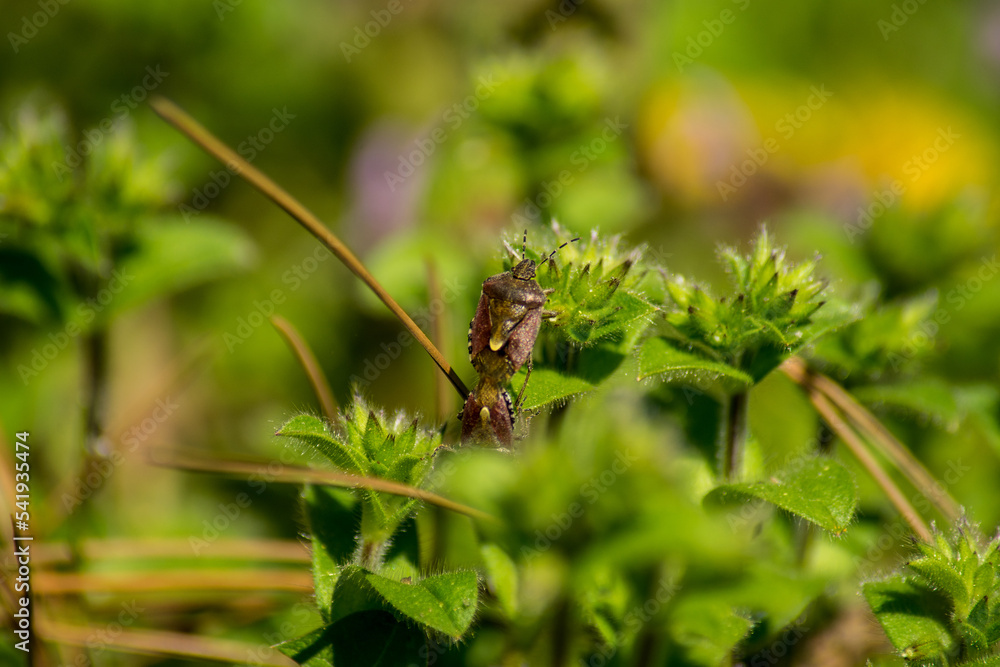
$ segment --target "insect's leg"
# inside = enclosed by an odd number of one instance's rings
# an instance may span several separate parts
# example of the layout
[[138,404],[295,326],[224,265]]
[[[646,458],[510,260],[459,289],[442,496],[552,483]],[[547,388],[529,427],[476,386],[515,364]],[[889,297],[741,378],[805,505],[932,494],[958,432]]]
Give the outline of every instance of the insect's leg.
[[530,355],[527,360],[527,370],[525,380],[520,390],[514,406],[515,413],[519,413],[523,397],[532,369],[532,360]]

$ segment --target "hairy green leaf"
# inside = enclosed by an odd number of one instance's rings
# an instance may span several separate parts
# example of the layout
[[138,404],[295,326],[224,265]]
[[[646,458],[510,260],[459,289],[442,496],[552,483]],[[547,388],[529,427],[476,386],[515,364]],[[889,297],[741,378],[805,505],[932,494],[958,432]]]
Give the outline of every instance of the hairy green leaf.
[[399,582],[370,572],[365,575],[366,582],[381,595],[384,600],[396,610],[417,623],[442,633],[457,640],[468,630],[476,611],[478,599],[478,579],[474,571],[457,571],[432,576],[410,583]]
[[483,544],[480,550],[485,567],[487,582],[490,589],[496,597],[503,612],[509,619],[515,619],[518,608],[518,572],[515,564],[508,554],[496,544]]
[[850,523],[858,503],[858,492],[850,472],[843,466],[835,461],[825,458],[810,458],[775,474],[766,481],[746,483],[725,484],[715,488],[704,498],[707,503],[727,504],[734,502],[743,503],[756,500],[765,501],[817,525],[835,534],[841,534]]
[[639,380],[656,375],[663,375],[665,380],[694,384],[703,382],[720,380],[733,390],[743,390],[753,384],[753,378],[739,369],[723,362],[712,360],[692,351],[686,351],[680,348],[677,341],[663,337],[652,337],[644,342],[639,353]]
[[942,656],[952,650],[953,642],[949,627],[947,602],[937,593],[899,577],[895,577],[886,581],[865,583],[863,587],[863,593],[873,612],[895,648],[906,658],[915,660],[932,659]]

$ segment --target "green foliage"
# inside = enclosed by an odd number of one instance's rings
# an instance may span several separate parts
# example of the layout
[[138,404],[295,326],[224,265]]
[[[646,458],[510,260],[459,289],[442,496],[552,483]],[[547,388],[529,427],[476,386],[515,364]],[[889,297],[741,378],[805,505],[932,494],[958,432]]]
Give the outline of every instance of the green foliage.
[[654,376],[663,376],[664,380],[672,382],[683,381],[690,379],[697,383],[708,381],[720,380],[734,391],[745,390],[754,384],[754,379],[740,369],[720,361],[714,361],[696,353],[678,348],[673,340],[662,337],[651,337],[643,345],[639,354],[639,379]]
[[897,573],[883,581],[867,583],[864,587],[865,596],[899,654],[913,664],[981,664],[978,659],[1000,655],[1000,534],[986,543],[973,526],[963,521],[952,540],[937,532],[933,544],[916,543],[918,556],[907,563],[905,573]]
[[[592,390],[611,378],[632,352],[638,339],[649,326],[651,314],[657,309],[646,297],[647,292],[658,288],[660,280],[640,248],[624,250],[620,236],[604,237],[594,231],[587,237],[571,243],[571,235],[556,223],[548,231],[530,233],[531,244],[523,250],[527,258],[540,262],[556,250],[551,259],[537,269],[536,280],[543,289],[552,290],[544,306],[548,316],[544,319],[535,345],[537,361],[526,389],[522,406],[526,410],[535,410],[551,405],[563,405],[568,399]],[[504,270],[509,270],[520,258],[521,235],[507,241],[508,254],[504,260]],[[523,367],[514,377],[511,385],[519,390],[528,370]]]
[[[243,182],[173,133],[150,112],[147,96],[167,94],[284,186],[344,239],[468,381],[464,336],[481,281],[501,265],[480,261],[504,229],[527,229],[535,257],[556,247],[534,231],[555,218],[586,242],[565,247],[539,275],[561,315],[542,326],[523,406],[538,416],[519,425],[509,454],[459,447],[404,462],[339,426],[299,423],[301,440],[324,464],[427,488],[491,513],[485,521],[371,490],[306,486],[300,500],[279,482],[256,485],[218,543],[253,537],[238,559],[176,558],[177,564],[239,575],[308,533],[317,614],[289,614],[299,593],[266,590],[267,574],[240,598],[175,591],[98,646],[40,646],[68,664],[174,664],[170,657],[118,654],[130,636],[150,630],[209,639],[219,648],[246,642],[233,659],[271,662],[269,643],[320,627],[282,648],[310,665],[608,665],[796,665],[821,663],[832,644],[845,664],[901,665],[904,657],[880,657],[858,579],[894,560],[911,532],[793,381],[770,370],[793,353],[842,384],[985,526],[1000,518],[1000,392],[997,167],[996,22],[996,3],[877,3],[787,2],[770,12],[754,3],[401,3],[396,3],[8,2],[10,48],[0,49],[0,122],[13,121],[0,143],[0,424],[32,431],[32,544],[68,545],[70,560],[33,559],[33,575],[117,572],[159,578],[145,540],[198,530],[238,496],[235,481],[142,467],[143,452],[174,444],[273,458],[273,440],[259,437],[312,400],[301,372],[265,320],[276,313],[299,326],[344,406],[354,374],[380,406],[428,414],[437,408],[431,364],[348,272]],[[953,542],[865,590],[887,633],[909,664],[1000,664],[989,636],[994,611],[966,573],[983,570]],[[82,332],[109,327],[108,410],[108,460],[80,470],[80,408],[92,398],[73,356],[82,340],[55,358],[78,308],[105,290],[116,271],[131,280]],[[730,256],[731,287],[712,263],[713,244],[744,237],[761,218],[797,259],[819,253],[831,287],[809,297],[810,275],[784,315],[794,284],[743,287]],[[39,618],[83,636],[123,620],[109,591],[58,597],[33,585]],[[602,255],[616,235],[672,250],[693,314],[664,292],[647,250],[636,261],[624,243]],[[202,365],[197,382],[163,383],[188,374],[187,351],[237,332],[240,342]],[[720,487],[717,441],[728,431],[746,444],[734,484]],[[67,112],[11,110],[39,84],[49,88]],[[89,558],[105,536],[137,540],[133,557]],[[941,519],[896,470],[886,471],[925,520]],[[149,433],[146,395],[181,407]],[[830,473],[800,480],[786,461],[812,461],[818,450]],[[28,383],[13,368],[43,358],[49,369]],[[0,664],[27,664],[7,631]],[[857,487],[857,516],[848,527],[845,476]],[[272,135],[272,109],[286,106],[292,122]],[[388,436],[407,430],[371,408]],[[436,296],[424,276],[430,260],[444,291]],[[253,261],[260,263],[244,280],[219,280]],[[150,91],[146,66],[170,73]],[[199,212],[183,223],[173,207],[183,201]],[[453,417],[439,442],[457,447]],[[116,39],[93,39],[93,26],[111,27]],[[583,258],[595,227],[602,248]],[[709,508],[717,498],[734,500],[721,515]],[[66,511],[65,490],[85,502]]]
[[768,480],[750,483],[725,484],[715,488],[705,499],[706,503],[717,504],[762,500],[815,524],[837,535],[845,531],[853,518],[858,502],[858,492],[854,481],[849,471],[837,462],[829,459],[814,458],[804,460],[786,470],[773,474]]
[[[380,594],[374,582],[384,585],[389,581],[355,566],[346,566],[335,587],[328,625],[295,640],[279,645],[281,651],[301,664],[313,667],[325,667],[359,665],[377,665],[381,667],[402,667],[412,664],[416,656],[427,653],[427,637],[421,629],[407,622],[408,616]],[[411,586],[415,585],[392,582],[399,586]]]
[[[213,219],[185,226],[179,216],[162,213],[171,189],[162,160],[143,157],[130,125],[124,124],[107,133],[91,130],[99,138],[88,155],[69,161],[64,146],[71,143],[64,114],[54,107],[43,111],[27,103],[17,111],[11,131],[0,140],[0,283],[0,312],[39,324],[70,321],[78,306],[90,303],[95,316],[76,323],[83,332],[103,325],[124,309],[212,280],[246,266],[253,257],[253,250],[243,231]],[[109,300],[101,291],[108,289],[113,298]],[[99,308],[93,305],[100,296]]]
[[[807,261],[796,265],[786,260],[784,248],[776,247],[767,230],[763,227],[748,256],[731,247],[720,248],[720,258],[730,277],[732,289],[728,295],[717,297],[701,286],[678,276],[668,283],[667,290],[674,307],[666,315],[676,345],[698,353],[708,361],[726,363],[759,381],[788,356],[828,330],[847,322],[848,315],[838,310],[829,317],[819,318],[816,314],[826,302],[820,299],[827,284],[814,276],[815,261]],[[713,368],[705,367],[705,372],[713,372]]]
[[[536,235],[530,248],[525,248],[525,256],[540,263],[555,249],[555,255],[537,270],[536,280],[543,289],[552,290],[544,309],[552,313],[546,322],[547,337],[553,342],[579,347],[591,346],[600,343],[628,350],[648,324],[648,316],[656,310],[643,294],[657,277],[651,276],[641,248],[622,250],[620,236],[603,237],[594,231],[587,237],[571,243],[571,234],[554,223],[551,233]],[[505,258],[504,270],[508,270],[521,258],[516,249],[509,244],[511,255]]]
[[[412,486],[420,486],[433,465],[433,457],[441,443],[441,433],[420,429],[417,419],[409,420],[401,412],[388,419],[384,413],[372,410],[360,396],[356,395],[346,415],[331,427],[318,418],[310,415],[298,415],[282,426],[277,435],[291,438],[321,454],[336,467],[351,474],[377,478]],[[368,489],[363,491],[361,532],[364,539],[381,543],[389,538],[410,514],[416,504],[416,500]]]
[[[350,493],[307,485],[303,492],[307,519],[311,530],[315,595],[325,626],[280,647],[286,654],[306,665],[408,665],[419,654],[426,655],[429,637],[457,642],[468,630],[478,608],[479,582],[477,573],[467,569],[420,577],[419,557],[402,536],[414,526],[404,524],[416,510],[416,499],[363,488]],[[321,456],[344,472],[414,486],[424,484],[441,441],[440,432],[425,431],[401,412],[388,419],[383,412],[374,410],[358,395],[346,411],[333,426],[311,415],[299,415],[286,422],[276,434],[292,439],[309,453]],[[354,506],[361,505],[360,517]]]
[[[715,665],[725,656],[768,638],[802,613],[811,598],[821,592],[824,580],[809,573],[780,572],[768,565],[744,568],[748,534],[733,532],[725,518],[703,511],[698,502],[703,492],[688,483],[695,462],[676,455],[671,439],[663,440],[664,425],[639,415],[632,394],[612,396],[600,390],[579,400],[554,438],[534,434],[515,457],[478,449],[450,454],[443,465],[453,469],[442,492],[490,511],[499,521],[480,524],[483,564],[493,597],[483,602],[482,625],[503,624],[510,641],[529,659],[544,665],[557,648],[547,644],[563,628],[570,632],[567,649],[576,660],[599,660],[598,656],[616,655],[623,665],[637,662],[643,637],[661,637],[656,656],[675,656],[679,664]],[[759,625],[754,619],[768,617],[768,625]]]
[[[636,126],[614,100],[615,80],[601,54],[583,49],[564,54],[533,51],[473,61],[464,88],[481,94],[479,111],[457,129],[457,139],[445,146],[428,192],[429,218],[461,221],[460,212],[480,211],[485,215],[496,204],[510,208],[516,227],[536,226],[550,219],[567,220],[576,232],[596,227],[620,231],[648,206],[648,194],[635,177],[630,152],[630,138]],[[470,164],[462,145],[472,145],[492,157],[486,164]],[[492,83],[485,95],[483,81]]]
[[876,379],[888,373],[896,375],[906,372],[932,349],[937,325],[929,321],[937,306],[937,296],[932,292],[916,297],[878,306],[872,304],[864,316],[817,341],[809,356],[824,371],[840,379],[855,382]]

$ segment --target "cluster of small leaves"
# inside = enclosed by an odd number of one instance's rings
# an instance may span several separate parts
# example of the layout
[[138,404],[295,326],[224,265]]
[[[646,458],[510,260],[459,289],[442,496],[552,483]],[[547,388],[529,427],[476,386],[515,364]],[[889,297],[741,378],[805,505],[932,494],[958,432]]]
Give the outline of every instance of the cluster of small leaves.
[[[367,477],[374,477],[407,485],[419,487],[433,465],[433,457],[441,442],[440,432],[421,429],[416,419],[409,420],[403,413],[398,413],[390,419],[369,407],[361,397],[356,395],[345,416],[331,429],[323,420],[311,415],[298,415],[282,426],[277,435],[292,438],[319,453],[344,472]],[[415,499],[368,490],[362,492],[363,509],[362,534],[366,539],[382,541],[389,538],[414,509]]]
[[[623,249],[620,236],[603,237],[595,231],[575,242],[565,229],[554,223],[542,233],[530,232],[531,247],[524,250],[525,256],[539,263],[556,251],[552,258],[536,269],[536,280],[543,289],[552,290],[543,308],[550,314],[543,322],[535,346],[536,365],[524,396],[523,409],[533,409],[563,402],[572,397],[592,390],[609,378],[632,352],[640,336],[648,327],[656,308],[646,294],[662,292],[662,280],[641,248]],[[508,269],[521,258],[520,238],[508,240],[504,268]],[[512,386],[520,387],[526,371],[523,367]]]
[[739,365],[739,359],[765,347],[792,348],[800,343],[813,314],[825,303],[819,298],[826,284],[814,277],[815,261],[809,261],[796,265],[786,261],[784,250],[775,247],[765,227],[756,240],[750,254],[745,256],[732,246],[720,249],[720,258],[732,279],[733,295],[715,298],[699,285],[689,283],[680,277],[668,284],[668,292],[677,309],[667,314],[667,321],[684,337],[699,346],[710,348],[735,365]]
[[953,540],[937,532],[933,544],[917,543],[918,556],[906,564],[906,574],[899,573],[883,581],[867,583],[864,587],[864,593],[876,616],[901,656],[914,664],[964,664],[988,656],[997,656],[1000,648],[1000,534],[986,543],[972,526],[962,522]]
[[853,316],[837,308],[827,316],[818,318],[817,312],[826,302],[821,298],[827,283],[815,277],[815,260],[794,264],[787,260],[783,249],[775,245],[765,227],[757,237],[749,254],[743,255],[734,248],[725,247],[720,250],[720,258],[731,278],[732,290],[729,295],[717,297],[701,286],[679,276],[668,282],[667,291],[673,306],[666,315],[673,335],[647,340],[640,358],[641,376],[680,371],[704,372],[714,376],[723,375],[745,385],[759,381],[787,356],[827,331],[848,321]]
[[[596,394],[581,399],[580,416],[565,420],[557,435],[523,446],[517,459],[486,450],[467,451],[451,460],[458,469],[447,479],[446,496],[481,506],[502,520],[481,524],[484,568],[491,596],[484,601],[480,623],[484,631],[503,628],[508,646],[517,647],[516,664],[554,664],[552,642],[561,640],[566,664],[662,664],[715,665],[739,662],[734,656],[748,657],[801,614],[811,600],[821,593],[827,582],[813,573],[780,569],[761,559],[744,559],[752,531],[733,531],[722,517],[697,505],[704,492],[690,483],[695,462],[664,453],[671,447],[662,422],[647,417],[624,389],[615,398]],[[834,520],[852,512],[856,492],[847,472],[832,462],[821,469],[807,466],[799,476],[799,486],[814,489],[825,481],[835,487],[812,504],[835,499]],[[490,664],[506,664],[501,657],[515,652],[496,643]],[[642,638],[657,637],[652,656]],[[849,477],[841,491],[841,475]]]
[[[413,516],[416,500],[360,487],[352,492],[307,485],[303,492],[312,548],[315,597],[325,625],[279,648],[302,665],[321,666],[362,664],[407,665],[429,653],[430,647],[459,640],[471,625],[478,606],[479,577],[473,570],[461,570],[420,577],[419,551],[413,546]],[[426,430],[400,412],[389,418],[356,395],[345,414],[330,427],[316,416],[302,415],[292,418],[278,431],[347,473],[415,486],[424,484],[441,441],[440,432]]]
[[[645,329],[645,318],[656,309],[643,295],[648,272],[643,262],[643,248],[622,249],[620,235],[602,237],[595,229],[588,237],[572,243],[568,232],[554,222],[551,233],[533,240],[533,248],[524,250],[528,258],[541,262],[555,249],[555,254],[537,270],[536,278],[542,289],[552,289],[544,308],[554,314],[546,320],[553,327],[552,334],[574,346],[584,346],[607,340],[633,342],[635,331]],[[518,259],[508,256],[504,268],[508,271]],[[540,255],[537,248],[547,248]]]
[[63,115],[57,110],[40,111],[31,106],[24,106],[18,112],[11,132],[0,145],[0,190],[6,195],[0,205],[0,227],[15,240],[43,240],[42,234],[56,234],[63,241],[58,247],[71,260],[93,271],[100,271],[107,260],[129,249],[124,247],[138,220],[166,201],[168,179],[158,162],[138,159],[135,140],[128,125],[107,133],[94,132],[86,145],[92,147],[84,158],[64,148],[72,144]]
[[172,191],[161,161],[141,157],[138,143],[127,123],[107,131],[90,130],[85,142],[72,141],[64,115],[56,107],[43,111],[27,103],[16,112],[11,129],[0,141],[0,313],[39,324],[68,319],[79,303],[92,298],[113,280],[115,268],[132,280],[119,279],[111,307],[95,309],[101,314],[93,323],[77,322],[82,330],[97,326],[125,307],[211,279],[248,264],[254,251],[244,232],[206,217],[196,225],[186,225],[178,217],[161,213]]
[[865,381],[878,379],[886,374],[898,374],[912,369],[914,362],[926,355],[932,349],[938,324],[931,319],[937,305],[937,296],[932,292],[918,297],[895,302],[871,309],[866,315],[816,342],[809,356],[819,367],[840,380]]
[[353,564],[341,568],[327,606],[321,608],[324,626],[296,639],[280,645],[279,649],[300,664],[312,667],[378,665],[384,667],[402,667],[415,664],[427,664],[427,656],[445,651],[449,643],[459,640],[471,625],[478,606],[478,575],[472,571],[458,571],[429,576],[422,579],[398,579],[371,572]]

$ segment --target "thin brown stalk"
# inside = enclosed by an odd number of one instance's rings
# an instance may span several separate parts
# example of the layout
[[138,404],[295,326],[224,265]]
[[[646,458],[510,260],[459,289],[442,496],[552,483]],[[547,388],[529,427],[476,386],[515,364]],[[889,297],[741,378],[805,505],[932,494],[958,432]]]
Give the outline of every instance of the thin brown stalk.
[[61,595],[85,593],[124,594],[152,593],[182,591],[226,591],[242,593],[258,591],[287,591],[301,593],[308,592],[312,587],[311,573],[305,569],[256,568],[224,569],[203,568],[154,572],[114,573],[89,572],[85,573],[41,571],[33,575],[35,589],[41,595]]
[[903,474],[920,492],[932,502],[942,515],[952,522],[957,521],[963,512],[957,502],[906,447],[896,439],[886,427],[835,381],[825,375],[811,371],[802,359],[793,356],[780,367],[792,380],[806,388],[811,387],[825,396],[839,408],[856,429],[867,437]]
[[919,537],[926,542],[931,542],[933,538],[929,529],[898,487],[880,466],[877,461],[858,436],[844,420],[827,398],[816,389],[812,388],[807,391],[811,402],[830,427],[848,447]]
[[[268,650],[268,645],[257,645],[180,633],[126,628],[116,633],[113,638],[101,644],[104,650],[121,652],[160,655],[237,664],[247,664],[271,667],[296,667],[296,663],[276,650]],[[78,646],[92,647],[96,636],[102,628],[73,625],[39,618],[38,633],[49,642]]]
[[309,380],[326,419],[332,423],[336,420],[337,412],[337,405],[328,381],[311,349],[297,330],[290,322],[278,315],[274,315],[270,319],[272,324],[284,338],[293,351],[304,370]]
[[[46,542],[37,545],[33,563],[40,566],[47,566],[70,563],[78,559],[88,561],[106,561],[120,559],[190,559],[192,555],[191,545],[187,539],[145,539],[114,538],[84,540],[71,547],[68,543]],[[220,539],[199,549],[198,558],[200,562],[213,559],[257,561],[275,563],[310,563],[310,552],[300,541],[255,539]]]
[[474,508],[448,499],[428,491],[407,485],[378,478],[359,476],[344,473],[283,465],[278,471],[269,469],[267,463],[256,463],[234,460],[199,460],[192,457],[162,452],[173,458],[166,460],[158,460],[151,455],[151,462],[155,465],[187,470],[243,476],[258,474],[265,474],[270,480],[282,483],[304,484],[308,483],[334,486],[346,488],[363,488],[412,498],[481,520],[496,520],[493,516]]
[[285,211],[323,244],[370,288],[420,343],[447,377],[464,400],[468,395],[469,391],[455,371],[424,333],[368,271],[352,252],[312,213],[286,191],[224,144],[174,103],[162,97],[156,97],[151,100],[151,106],[158,115],[222,163],[232,172],[240,176]]

